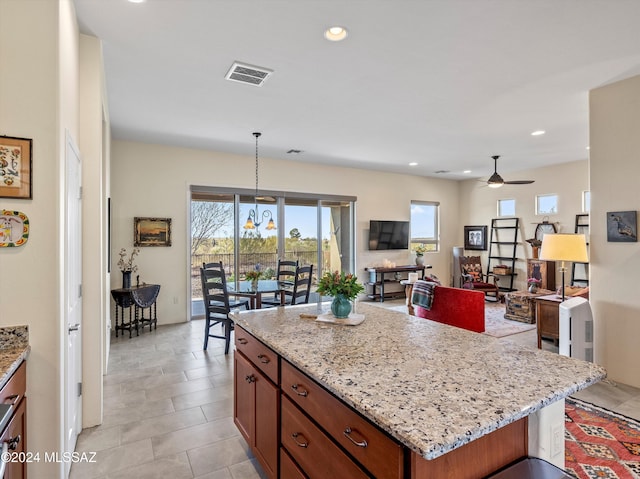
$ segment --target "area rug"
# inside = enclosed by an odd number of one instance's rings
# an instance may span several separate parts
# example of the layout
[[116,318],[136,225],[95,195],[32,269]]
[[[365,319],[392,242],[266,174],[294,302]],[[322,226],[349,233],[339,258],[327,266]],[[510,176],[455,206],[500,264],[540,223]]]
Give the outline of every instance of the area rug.
[[502,303],[493,303],[485,302],[485,334],[495,337],[503,337],[528,331],[536,328],[536,325],[508,319],[504,318],[505,310],[505,305]]
[[602,478],[607,479],[640,479],[640,422],[592,404],[572,398],[567,398],[565,408],[565,470],[575,478],[580,479]]
[[[520,333],[537,328],[535,324],[529,324],[504,318],[505,310],[505,305],[502,303],[485,302],[485,334],[498,338]],[[400,300],[394,300],[382,302],[375,302],[367,303],[373,305],[382,307],[391,310],[407,313],[407,307],[404,299]]]

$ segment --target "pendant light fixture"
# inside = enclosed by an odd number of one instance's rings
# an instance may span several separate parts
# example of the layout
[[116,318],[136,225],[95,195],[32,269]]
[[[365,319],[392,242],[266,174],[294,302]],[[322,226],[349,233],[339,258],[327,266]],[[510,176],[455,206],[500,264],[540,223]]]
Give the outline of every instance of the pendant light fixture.
[[258,149],[258,139],[262,134],[259,132],[254,132],[253,135],[256,139],[255,168],[256,183],[254,200],[255,202],[255,208],[250,210],[248,216],[247,220],[244,226],[244,229],[256,229],[263,223],[264,219],[269,219],[266,230],[275,230],[276,226],[272,216],[272,213],[268,210],[263,211],[262,216],[260,216],[257,203],[258,197],[259,172],[258,168],[259,164]]

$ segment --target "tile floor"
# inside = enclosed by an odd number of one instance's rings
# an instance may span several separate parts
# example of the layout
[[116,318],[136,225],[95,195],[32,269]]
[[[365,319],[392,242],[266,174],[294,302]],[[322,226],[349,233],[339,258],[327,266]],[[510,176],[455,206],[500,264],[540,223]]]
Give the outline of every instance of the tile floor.
[[[84,430],[78,438],[77,451],[97,451],[96,463],[77,463],[71,469],[71,479],[154,479],[158,477],[212,479],[256,479],[264,476],[233,422],[233,355],[224,356],[223,341],[212,339],[207,352],[202,351],[204,320],[197,320],[189,323],[161,326],[151,333],[147,330],[138,337],[112,338],[108,375],[104,379],[104,421],[102,425]],[[640,390],[626,385],[601,382],[575,395],[580,398],[640,420]],[[516,341],[528,347],[536,348],[536,334],[534,330],[498,339]],[[556,351],[552,343],[544,341],[544,349]]]

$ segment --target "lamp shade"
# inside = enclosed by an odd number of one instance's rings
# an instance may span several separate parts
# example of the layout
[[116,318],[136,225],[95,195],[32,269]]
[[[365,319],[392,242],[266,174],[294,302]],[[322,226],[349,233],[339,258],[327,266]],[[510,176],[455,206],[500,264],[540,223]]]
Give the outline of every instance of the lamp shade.
[[585,234],[564,234],[558,233],[556,234],[545,234],[543,237],[540,254],[540,259],[544,260],[576,262],[585,263],[589,261],[587,251]]

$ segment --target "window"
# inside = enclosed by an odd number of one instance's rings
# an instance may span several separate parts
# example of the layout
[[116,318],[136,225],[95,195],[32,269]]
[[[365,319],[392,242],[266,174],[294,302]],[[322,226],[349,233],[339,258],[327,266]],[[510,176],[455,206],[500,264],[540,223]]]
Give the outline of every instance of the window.
[[411,201],[411,211],[410,224],[411,232],[410,249],[414,250],[417,245],[424,244],[427,248],[427,252],[435,252],[439,250],[439,203],[435,202]]
[[[265,279],[275,276],[278,259],[297,259],[300,264],[314,264],[313,275],[319,278],[326,270],[343,270],[351,272],[355,269],[354,252],[354,209],[356,198],[331,195],[262,191],[262,196],[256,197],[253,191],[247,190],[198,186],[191,186],[191,273],[190,284],[192,300],[192,317],[200,317],[204,312],[201,296],[199,269],[203,262],[222,262],[229,281],[243,280],[249,270],[260,269]],[[251,218],[256,228],[244,229],[247,218]],[[271,217],[276,225],[276,229],[267,229]]]
[[558,195],[554,194],[549,194],[547,195],[536,195],[536,214],[539,215],[558,214]]
[[498,201],[497,208],[499,217],[514,217],[516,214],[516,204],[515,199],[502,199]]
[[583,191],[582,204],[582,209],[583,213],[589,213],[590,211],[590,191]]

